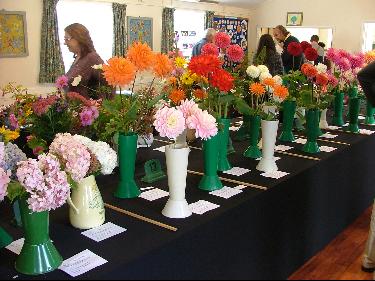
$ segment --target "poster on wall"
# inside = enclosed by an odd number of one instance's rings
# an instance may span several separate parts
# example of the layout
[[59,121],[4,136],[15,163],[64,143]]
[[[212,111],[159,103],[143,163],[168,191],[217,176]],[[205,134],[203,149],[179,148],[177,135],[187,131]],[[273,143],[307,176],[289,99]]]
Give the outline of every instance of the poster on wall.
[[13,12],[2,10],[0,13],[0,57],[19,57],[28,56],[27,38],[26,17],[26,12]]
[[131,46],[134,42],[138,42],[147,43],[152,49],[153,47],[153,19],[151,18],[133,17],[127,17],[128,21],[127,23],[128,41],[129,46]]
[[[248,30],[249,20],[244,18],[230,17],[214,16],[214,26],[216,30],[224,32],[230,35],[232,39],[232,44],[237,44],[242,47],[246,54],[248,53]],[[226,66],[230,66],[228,62],[226,62]]]

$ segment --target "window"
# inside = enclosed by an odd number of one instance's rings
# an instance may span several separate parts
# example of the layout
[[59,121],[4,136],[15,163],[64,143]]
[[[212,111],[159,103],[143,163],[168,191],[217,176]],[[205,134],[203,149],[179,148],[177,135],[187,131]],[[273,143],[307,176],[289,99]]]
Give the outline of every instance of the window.
[[365,23],[364,26],[364,39],[363,48],[362,46],[363,51],[368,52],[366,51],[371,51],[375,49],[375,22],[371,23]]
[[175,20],[174,24],[175,28],[177,42],[177,46],[182,52],[184,57],[190,58],[192,55],[192,50],[194,45],[202,39],[204,38],[205,34],[204,25],[205,27],[205,13],[200,11],[180,10],[176,10],[174,16]]
[[81,1],[63,0],[58,2],[57,6],[57,10],[59,29],[59,35],[62,53],[66,71],[69,69],[74,60],[73,55],[64,44],[64,31],[65,27],[73,23],[81,23],[88,28],[96,50],[103,60],[106,61],[112,57],[113,33],[113,19],[112,4],[110,3]]

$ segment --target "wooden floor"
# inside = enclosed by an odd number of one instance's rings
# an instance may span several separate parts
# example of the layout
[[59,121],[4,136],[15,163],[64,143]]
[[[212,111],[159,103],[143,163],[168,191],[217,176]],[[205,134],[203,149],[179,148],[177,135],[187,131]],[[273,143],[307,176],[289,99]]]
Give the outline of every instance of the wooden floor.
[[369,209],[333,241],[321,252],[309,261],[289,278],[289,280],[373,280],[373,274],[366,273],[361,271],[361,264],[362,256],[368,236],[369,227],[372,208]]

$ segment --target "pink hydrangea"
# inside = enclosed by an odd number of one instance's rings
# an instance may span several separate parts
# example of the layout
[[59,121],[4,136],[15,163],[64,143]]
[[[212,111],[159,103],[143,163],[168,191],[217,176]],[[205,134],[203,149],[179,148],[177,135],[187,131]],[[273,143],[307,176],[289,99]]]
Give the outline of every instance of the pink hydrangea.
[[231,45],[227,50],[227,55],[230,61],[237,63],[242,62],[242,61],[244,58],[245,54],[243,49],[238,45]]
[[20,183],[25,189],[28,194],[29,192],[29,197],[27,201],[30,209],[34,212],[40,212],[53,210],[63,205],[66,201],[70,192],[70,187],[66,173],[61,170],[59,161],[56,156],[50,155],[40,155],[38,160],[32,159],[20,162],[17,172],[17,176]]
[[3,167],[4,166],[5,150],[5,146],[4,142],[0,142],[0,167]]
[[187,120],[187,122],[188,128],[197,130],[196,131],[196,137],[199,138],[199,137],[205,140],[209,139],[217,134],[218,132],[217,126],[216,119],[206,111],[198,110],[196,111]]
[[184,118],[186,119],[192,115],[196,110],[199,110],[199,108],[197,104],[192,100],[185,100],[183,101],[182,101],[180,106],[178,108],[183,114]]
[[61,90],[65,87],[68,86],[68,82],[69,80],[67,76],[63,75],[63,76],[58,77],[56,81],[56,87],[60,90]]
[[216,34],[215,39],[215,44],[221,49],[225,49],[229,47],[231,43],[231,39],[229,35],[223,32],[220,32]]
[[167,137],[171,139],[176,139],[186,128],[185,119],[182,112],[175,108],[171,108],[165,107],[158,110],[156,114],[154,123],[155,129],[159,132],[161,137]]
[[209,44],[205,44],[202,48],[201,53],[204,55],[210,55],[219,56],[219,50],[217,46],[216,45],[212,43],[207,43]]
[[73,138],[71,134],[67,133],[63,134],[57,134],[55,138],[50,147],[50,153],[55,155],[61,160],[66,172],[71,175],[72,179],[76,182],[80,182],[84,178],[85,178],[90,167],[91,156],[90,153],[86,147],[78,141]]
[[0,168],[0,201],[3,201],[5,197],[7,194],[7,189],[8,185],[10,182],[10,178],[11,174],[10,171],[7,172],[3,170],[5,169]]

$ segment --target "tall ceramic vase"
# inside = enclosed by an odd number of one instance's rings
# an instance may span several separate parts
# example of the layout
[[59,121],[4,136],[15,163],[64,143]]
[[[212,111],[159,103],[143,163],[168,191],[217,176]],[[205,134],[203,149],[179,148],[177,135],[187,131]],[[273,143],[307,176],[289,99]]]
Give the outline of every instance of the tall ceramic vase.
[[225,119],[223,118],[218,121],[219,124],[221,124],[221,130],[219,130],[219,143],[218,164],[218,171],[224,172],[229,170],[232,169],[232,165],[230,163],[228,159],[228,152],[229,132],[229,128],[231,123],[231,119]]
[[1,227],[0,228],[0,249],[1,249],[7,246],[13,242],[13,238]]
[[334,111],[333,124],[336,126],[342,126],[345,124],[343,119],[344,101],[344,93],[340,92],[335,92],[334,107]]
[[360,108],[360,101],[358,97],[354,97],[349,99],[349,125],[348,130],[353,133],[358,133],[359,131],[359,124],[358,120]]
[[251,118],[250,127],[250,145],[244,153],[244,156],[249,158],[256,159],[260,158],[262,154],[258,146],[260,129],[261,121],[261,117],[258,115],[257,115],[249,117]]
[[56,269],[62,264],[63,260],[61,256],[50,239],[49,234],[49,211],[39,212],[33,212],[29,209],[27,201],[24,199],[20,199],[20,208],[25,240],[20,255],[16,258],[15,267],[18,272],[28,275],[38,275],[50,272]]
[[286,142],[291,142],[295,141],[295,137],[292,130],[293,130],[294,118],[296,111],[296,102],[294,101],[284,101],[283,104],[283,117],[282,132],[279,138],[281,141]]
[[121,133],[119,135],[119,160],[120,178],[120,182],[117,189],[114,194],[116,198],[126,199],[135,198],[139,196],[141,192],[136,183],[134,179],[135,167],[136,156],[137,150],[137,142],[138,136],[135,134],[130,134],[126,135]]
[[318,135],[317,134],[318,130],[317,129],[319,126],[319,110],[317,109],[308,109],[306,115],[306,119],[307,123],[306,125],[307,137],[307,141],[302,150],[307,153],[315,154],[320,152],[320,149],[318,145],[317,140]]
[[250,129],[251,117],[248,115],[244,115],[243,118],[243,122],[240,128],[236,133],[235,137],[234,138],[235,140],[240,141],[246,140],[250,138]]
[[265,172],[273,172],[278,170],[274,155],[275,148],[277,136],[279,121],[270,121],[262,120],[262,157],[259,163],[256,168],[257,170]]
[[105,212],[104,205],[101,194],[98,187],[94,176],[93,175],[84,179],[78,183],[78,187],[72,190],[71,195],[68,200],[70,206],[69,215],[71,224],[76,228],[81,229],[89,229],[97,227],[101,225],[105,222]]
[[191,216],[192,212],[185,198],[186,184],[187,173],[188,163],[188,159],[190,151],[190,147],[172,144],[166,147],[166,153],[165,151],[167,168],[169,189],[170,197],[165,206],[162,212],[163,215],[170,218],[185,218]]
[[371,103],[367,100],[367,106],[366,115],[365,124],[368,125],[374,125],[375,123],[375,117],[374,119],[375,111],[375,107],[373,107]]
[[218,148],[219,136],[217,135],[210,139],[203,142],[204,164],[204,175],[200,182],[198,187],[202,190],[209,191],[213,191],[222,189],[223,185],[219,178],[217,173],[218,165]]
[[320,121],[319,125],[320,129],[329,129],[329,125],[327,121],[327,109],[325,109],[321,111]]

